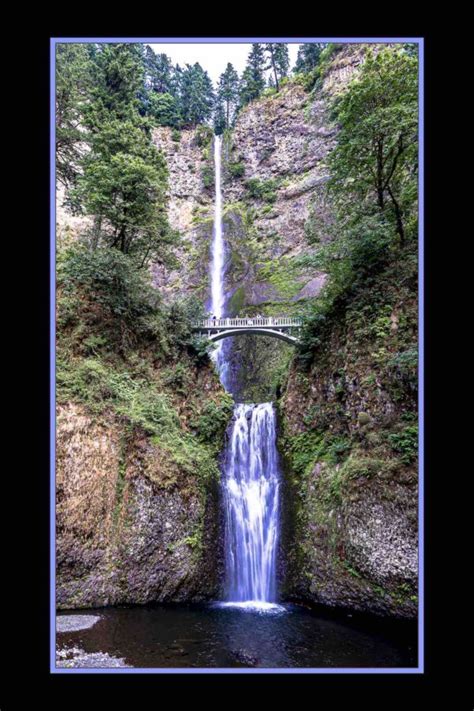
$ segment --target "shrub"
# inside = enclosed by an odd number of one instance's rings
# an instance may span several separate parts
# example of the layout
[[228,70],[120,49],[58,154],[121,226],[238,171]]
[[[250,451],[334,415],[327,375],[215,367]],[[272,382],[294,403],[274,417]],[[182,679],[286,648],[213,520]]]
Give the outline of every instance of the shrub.
[[205,166],[201,171],[201,176],[204,187],[208,189],[213,187],[215,179],[214,173],[214,169],[210,166]]
[[195,138],[197,146],[201,148],[208,147],[212,140],[214,133],[211,127],[204,124],[199,124],[196,129]]
[[[68,250],[59,261],[57,273],[61,297],[58,301],[59,319],[63,327],[68,323],[83,322],[85,352],[96,352],[105,342],[106,337],[113,342],[121,338],[126,340],[127,336],[155,337],[159,330],[160,318],[160,298],[158,292],[150,286],[144,273],[138,269],[132,258],[113,248],[101,248],[92,251],[80,244]],[[91,329],[101,330],[99,334],[90,332]],[[60,316],[63,306],[65,310],[65,317]]]
[[416,459],[418,450],[418,425],[410,425],[405,428],[399,433],[393,433],[388,436],[389,441],[394,451],[398,453],[402,462],[407,465],[411,463]]
[[271,203],[275,202],[276,198],[277,181],[272,179],[262,181],[256,178],[248,179],[245,184],[248,192],[251,197]]
[[235,162],[233,163],[229,163],[228,165],[228,169],[229,173],[232,178],[238,178],[243,176],[245,172],[245,167],[243,162]]
[[209,402],[199,417],[195,428],[198,438],[203,441],[213,442],[218,438],[222,437],[227,426],[232,412],[232,402],[230,398],[227,398],[219,405],[213,402]]

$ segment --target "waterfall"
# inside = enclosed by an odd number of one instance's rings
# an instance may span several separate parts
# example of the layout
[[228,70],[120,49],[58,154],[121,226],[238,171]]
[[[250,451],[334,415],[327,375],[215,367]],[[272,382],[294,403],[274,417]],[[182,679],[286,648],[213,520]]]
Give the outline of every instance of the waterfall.
[[[222,486],[225,515],[226,601],[225,605],[237,605],[250,608],[269,609],[280,608],[272,602],[276,599],[276,555],[279,531],[279,494],[280,482],[276,438],[276,419],[272,403],[235,404],[233,418],[229,430],[229,439],[223,458]],[[225,316],[225,246],[222,221],[221,164],[221,137],[215,135],[214,144],[215,193],[214,222],[210,269],[212,315],[218,318]],[[224,388],[229,389],[226,350],[219,341],[212,356]]]
[[[224,271],[225,263],[225,248],[223,236],[222,211],[221,168],[221,154],[222,140],[220,136],[214,136],[214,160],[215,194],[213,233],[211,252],[210,274],[211,282],[211,312],[217,319],[223,317],[225,313]],[[222,383],[227,390],[227,365],[225,361],[223,343],[219,341],[212,356]]]
[[235,408],[229,444],[225,454],[223,487],[226,517],[225,545],[226,555],[226,582],[228,599],[235,602],[255,601],[264,602],[274,601],[276,597],[276,552],[278,536],[279,490],[280,485],[276,444],[275,415],[272,403],[238,404]]

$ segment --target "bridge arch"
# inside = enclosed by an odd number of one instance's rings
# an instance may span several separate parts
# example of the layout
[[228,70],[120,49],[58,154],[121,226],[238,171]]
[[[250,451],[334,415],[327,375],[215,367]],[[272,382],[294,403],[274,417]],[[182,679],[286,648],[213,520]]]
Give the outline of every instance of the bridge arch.
[[295,346],[298,342],[298,339],[286,332],[278,331],[273,329],[265,328],[252,327],[250,328],[226,329],[212,334],[208,337],[210,341],[215,342],[228,337],[237,336],[244,334],[255,334],[273,337],[291,344]]

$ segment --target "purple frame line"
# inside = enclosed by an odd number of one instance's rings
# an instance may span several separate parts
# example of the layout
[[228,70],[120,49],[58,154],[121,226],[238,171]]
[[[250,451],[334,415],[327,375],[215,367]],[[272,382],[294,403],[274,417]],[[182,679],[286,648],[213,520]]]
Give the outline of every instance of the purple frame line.
[[[424,395],[424,233],[424,37],[296,37],[286,38],[278,37],[216,38],[118,37],[114,38],[80,37],[64,38],[50,37],[50,325],[51,329],[50,336],[50,673],[61,674],[248,674],[415,674],[424,673],[424,445],[424,424],[423,417]],[[110,43],[114,42],[188,44],[213,43],[244,43],[261,42],[273,39],[281,43],[336,42],[345,44],[356,43],[396,43],[407,42],[417,44],[419,48],[418,90],[419,140],[418,156],[419,165],[418,302],[418,353],[419,357],[418,374],[419,389],[418,402],[419,437],[418,441],[419,463],[418,515],[419,529],[418,576],[418,666],[405,668],[400,667],[350,668],[264,668],[260,669],[218,668],[56,668],[56,607],[55,603],[56,581],[55,469],[56,457],[56,390],[55,386],[56,364],[55,322],[56,314],[56,192],[55,147],[55,52],[57,43]]]

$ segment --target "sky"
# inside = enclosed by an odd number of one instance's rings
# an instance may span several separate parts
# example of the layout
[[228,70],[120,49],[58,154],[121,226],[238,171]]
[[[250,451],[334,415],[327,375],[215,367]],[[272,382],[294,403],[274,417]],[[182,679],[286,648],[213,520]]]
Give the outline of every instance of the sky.
[[[240,76],[245,67],[248,54],[251,48],[251,43],[227,43],[163,43],[150,45],[156,53],[166,53],[174,64],[178,63],[182,66],[186,64],[193,64],[197,61],[207,71],[216,86],[220,75],[225,69],[228,62],[232,63]],[[299,44],[288,44],[290,60],[290,70],[295,65]]]

